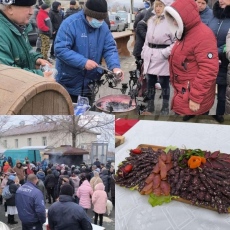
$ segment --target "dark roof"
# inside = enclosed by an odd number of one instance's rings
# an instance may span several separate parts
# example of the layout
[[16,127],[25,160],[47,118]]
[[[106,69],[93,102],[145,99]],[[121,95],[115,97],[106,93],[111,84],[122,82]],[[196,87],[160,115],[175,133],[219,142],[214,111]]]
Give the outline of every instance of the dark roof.
[[54,148],[49,150],[45,152],[44,151],[44,155],[64,155],[62,156],[69,155],[78,155],[89,154],[89,152],[85,150],[80,148],[76,148],[71,146],[59,146],[61,147]]

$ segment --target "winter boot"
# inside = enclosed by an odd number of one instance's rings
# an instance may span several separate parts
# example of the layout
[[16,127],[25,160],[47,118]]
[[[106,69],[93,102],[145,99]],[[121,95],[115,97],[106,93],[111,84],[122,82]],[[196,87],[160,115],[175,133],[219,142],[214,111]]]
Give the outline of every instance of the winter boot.
[[162,109],[161,110],[160,114],[163,115],[168,115],[169,113],[169,105],[168,101],[163,101]]
[[14,224],[18,224],[18,222],[14,220],[14,215],[11,215],[11,223],[9,223],[13,225]]
[[154,100],[150,99],[152,100],[148,100],[147,104],[148,102],[147,108],[148,112],[149,112],[153,113],[155,109],[154,102]]
[[11,224],[11,215],[8,215],[8,220],[7,224]]

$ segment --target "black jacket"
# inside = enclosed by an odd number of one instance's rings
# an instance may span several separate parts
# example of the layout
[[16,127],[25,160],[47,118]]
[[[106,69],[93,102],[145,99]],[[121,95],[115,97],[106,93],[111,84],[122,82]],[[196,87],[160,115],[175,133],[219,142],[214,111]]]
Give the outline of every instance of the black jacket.
[[105,187],[105,192],[107,192],[107,194],[110,190],[110,177],[108,171],[109,170],[102,170],[101,174],[100,172],[100,177],[102,180]]
[[48,211],[48,218],[49,226],[51,230],[64,230],[62,229],[69,230],[92,230],[92,226],[90,222],[90,220],[86,213],[82,207],[75,203],[72,197],[67,195],[60,195],[59,200],[58,202],[53,203],[50,207]]
[[82,9],[80,7],[76,9],[75,8],[71,8],[67,9],[65,14],[64,19],[71,15],[80,11]]
[[45,179],[45,180],[44,184],[46,188],[54,188],[56,184],[56,180],[53,174],[48,174]]
[[14,181],[10,180],[8,180],[7,185],[9,185],[9,190],[12,195],[12,197],[6,200],[6,205],[9,206],[15,206],[15,196],[16,192],[19,187],[19,185],[16,185]]
[[53,29],[53,32],[57,32],[60,26],[63,19],[62,16],[61,12],[57,11],[59,10],[57,9],[60,4],[59,2],[53,2],[52,6],[52,10],[50,10],[49,15],[52,25]]

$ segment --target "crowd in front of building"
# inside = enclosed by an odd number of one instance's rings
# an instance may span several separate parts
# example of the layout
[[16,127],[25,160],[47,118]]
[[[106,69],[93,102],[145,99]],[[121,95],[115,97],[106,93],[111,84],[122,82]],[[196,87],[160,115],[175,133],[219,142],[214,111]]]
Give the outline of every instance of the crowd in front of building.
[[[103,216],[106,212],[108,205],[110,210],[115,206],[115,192],[114,169],[113,163],[109,161],[105,164],[101,163],[98,159],[90,166],[86,165],[84,162],[79,165],[68,166],[63,164],[49,164],[46,159],[41,162],[31,162],[27,159],[23,162],[17,161],[15,167],[7,161],[12,158],[7,158],[3,163],[2,168],[0,203],[4,205],[6,218],[8,218],[7,223],[11,225],[19,223],[13,218],[17,213],[21,221],[23,230],[31,229],[42,230],[43,225],[46,221],[47,216],[50,229],[64,229],[69,230],[78,228],[84,230],[92,229],[91,221],[87,213],[88,209],[93,209],[94,213],[94,224],[103,226]],[[51,204],[48,210],[48,214],[46,214],[46,203]]]

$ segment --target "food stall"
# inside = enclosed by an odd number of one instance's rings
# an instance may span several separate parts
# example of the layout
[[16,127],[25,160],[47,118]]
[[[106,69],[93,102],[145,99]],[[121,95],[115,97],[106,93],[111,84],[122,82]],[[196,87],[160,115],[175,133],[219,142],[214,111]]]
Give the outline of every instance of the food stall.
[[[116,218],[115,222],[116,230],[146,230],[150,229],[165,230],[180,230],[184,229],[189,230],[199,229],[200,230],[217,229],[226,230],[230,229],[230,217],[229,213],[219,213],[210,209],[189,204],[176,200],[153,207],[148,203],[150,195],[142,195],[136,190],[131,190],[127,188],[116,185]],[[165,147],[170,146],[175,146],[181,149],[199,149],[213,152],[218,151],[230,154],[230,127],[222,125],[174,122],[148,121],[144,120],[140,120],[133,125],[128,131],[123,134],[125,140],[123,144],[116,148],[115,164],[116,170],[120,167],[120,163],[125,160],[126,157],[130,157],[130,150],[136,148],[140,145],[152,145]]]

